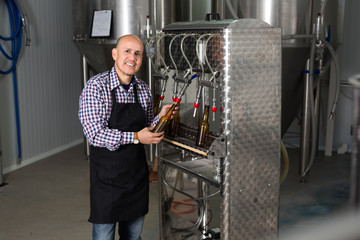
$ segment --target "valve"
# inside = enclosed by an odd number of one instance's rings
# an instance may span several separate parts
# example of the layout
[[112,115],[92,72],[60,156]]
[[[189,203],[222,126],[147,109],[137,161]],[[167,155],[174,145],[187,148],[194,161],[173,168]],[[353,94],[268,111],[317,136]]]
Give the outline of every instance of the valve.
[[173,94],[172,99],[174,103],[176,98],[177,92],[178,82],[174,79],[176,79],[176,72],[172,77],[174,80],[173,90]]
[[180,78],[176,78],[178,81],[183,82],[184,82],[184,85],[179,94],[176,98],[175,96],[175,102],[180,103],[181,99],[189,85],[191,84],[192,80],[196,78],[197,77],[199,76],[196,74],[194,74],[190,79]]
[[200,100],[203,87],[208,87],[213,89],[213,103],[211,109],[213,113],[213,121],[215,121],[215,112],[217,111],[216,102],[216,90],[217,88],[216,79],[220,74],[220,73],[216,71],[215,73],[214,71],[211,77],[208,81],[203,79],[202,78],[199,82],[199,86],[198,91],[196,96],[196,100],[194,104],[194,110],[193,117],[195,117],[197,112],[197,110],[200,105]]
[[177,90],[178,86],[178,82],[180,81],[184,82],[187,81],[183,79],[186,79],[191,72],[191,70],[189,69],[187,69],[183,77],[184,78],[178,77],[177,78],[176,73],[174,74],[172,78],[174,79],[173,93],[173,97],[172,98],[173,102],[176,102],[176,97],[178,92]]
[[215,121],[217,108],[216,105],[216,95],[215,97],[216,92],[216,88],[213,88],[213,103],[211,109],[213,113],[212,115],[212,117],[213,115],[212,120]]
[[166,86],[168,78],[169,78],[167,74],[169,70],[169,67],[166,67],[160,76],[160,78],[162,81],[161,85],[162,85],[160,97],[159,107],[160,109],[162,105],[162,101],[163,101],[165,96],[164,95],[166,90]]
[[200,105],[200,100],[201,94],[203,87],[202,85],[199,85],[198,91],[196,96],[196,100],[194,104],[194,110],[193,117],[197,116],[196,115],[197,110]]

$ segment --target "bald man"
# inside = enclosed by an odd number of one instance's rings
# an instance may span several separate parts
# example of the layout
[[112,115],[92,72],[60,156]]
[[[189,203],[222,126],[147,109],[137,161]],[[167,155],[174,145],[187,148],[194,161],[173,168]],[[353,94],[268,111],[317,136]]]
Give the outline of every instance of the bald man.
[[143,42],[136,35],[125,35],[118,39],[116,47],[112,49],[112,56],[115,62],[111,70],[97,75],[89,79],[80,96],[79,118],[82,125],[84,133],[90,144],[90,204],[91,208],[89,221],[93,224],[93,240],[114,240],[116,223],[118,226],[120,239],[133,240],[139,240],[142,231],[144,216],[148,213],[149,185],[149,171],[145,155],[144,144],[157,144],[164,138],[164,132],[155,133],[151,131],[161,117],[165,115],[170,108],[170,104],[164,106],[158,115],[154,117],[151,92],[146,83],[134,76],[140,69],[144,52]]

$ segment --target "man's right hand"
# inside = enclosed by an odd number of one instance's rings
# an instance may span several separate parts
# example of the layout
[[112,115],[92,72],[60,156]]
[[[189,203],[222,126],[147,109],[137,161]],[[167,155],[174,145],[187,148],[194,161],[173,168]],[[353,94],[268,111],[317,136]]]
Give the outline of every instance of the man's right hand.
[[164,132],[154,133],[151,131],[153,130],[155,126],[151,127],[147,127],[138,132],[138,138],[140,142],[140,143],[145,144],[156,144],[160,142],[164,137]]

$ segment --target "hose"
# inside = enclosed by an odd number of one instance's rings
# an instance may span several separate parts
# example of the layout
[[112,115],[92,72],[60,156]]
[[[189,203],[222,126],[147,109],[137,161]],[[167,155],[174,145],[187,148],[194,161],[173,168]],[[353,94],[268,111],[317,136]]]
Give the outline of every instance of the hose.
[[231,14],[234,19],[238,19],[239,18],[230,0],[226,0],[226,3]]
[[[183,45],[185,39],[190,36],[194,37],[196,39],[195,35],[196,36],[198,34],[188,34],[184,36],[181,41],[180,45],[180,49],[183,56],[185,60],[189,67],[190,71],[190,76],[193,76],[193,70],[192,66],[190,62],[186,56]],[[199,60],[200,62],[200,59]]]
[[[203,65],[204,63],[202,61],[202,56],[200,55],[199,44],[200,46],[200,41],[203,37],[208,36],[210,35],[208,34],[203,34],[203,35],[199,37],[196,43],[196,51],[197,57],[199,61],[199,64],[201,68],[201,72],[202,73],[201,75],[203,79],[203,77],[205,74],[205,73]],[[203,55],[207,55],[205,54],[207,53],[203,54]]]
[[316,144],[316,137],[315,130],[316,126],[315,117],[314,100],[313,91],[313,79],[314,69],[315,51],[316,47],[315,42],[315,37],[312,41],[310,54],[309,77],[310,86],[309,97],[311,102],[310,103],[311,118],[312,136],[312,143],[310,155],[310,160],[308,165],[304,172],[302,173],[302,177],[304,177],[313,165],[315,159],[315,155],[316,151],[315,152]]
[[335,111],[338,99],[340,88],[340,74],[339,65],[336,52],[335,51],[331,45],[327,42],[325,40],[325,47],[328,48],[334,62],[335,69],[336,75],[336,89],[335,96],[332,109],[330,114],[329,119],[333,119],[335,115]]
[[[22,154],[21,149],[20,121],[19,113],[18,92],[17,80],[16,67],[19,55],[21,50],[22,40],[22,27],[26,25],[26,30],[28,30],[26,15],[24,13],[19,4],[18,4],[13,0],[5,0],[7,7],[9,15],[10,25],[10,30],[11,32],[10,37],[5,37],[0,34],[0,39],[4,41],[11,41],[11,54],[8,54],[0,44],[0,50],[4,57],[8,60],[12,62],[10,68],[6,70],[0,70],[0,74],[6,74],[13,73],[13,83],[14,95],[15,107],[16,123],[17,135],[18,155],[17,164],[21,163]],[[29,46],[30,40],[27,32],[27,36],[26,38],[26,42]]]
[[[340,88],[340,74],[338,61],[336,53],[332,46],[326,41],[323,41],[324,45],[329,51],[331,55],[334,62],[335,69],[336,75],[336,90],[334,100],[329,119],[333,119],[335,115],[335,111],[338,99]],[[315,58],[315,35],[309,34],[305,35],[286,35],[281,38],[284,40],[294,39],[307,38],[312,39],[310,58],[310,64],[309,71],[310,81],[311,87],[313,84],[314,62]],[[310,169],[315,159],[315,155],[316,141],[314,131],[315,133],[315,117],[313,97],[313,91],[310,91],[310,98],[311,102],[310,107],[312,117],[312,121],[311,123],[313,131],[312,138],[312,144],[310,156],[310,160],[308,166],[302,174],[304,177]],[[325,8],[326,1],[322,4]]]
[[175,70],[175,73],[177,77],[178,75],[178,71],[177,66],[174,59],[172,55],[172,45],[174,41],[177,37],[181,36],[183,36],[179,34],[179,35],[174,36],[172,40],[170,41],[169,48],[169,56],[174,66]]
[[280,184],[283,183],[286,178],[288,174],[289,168],[289,158],[288,153],[284,144],[282,140],[281,142],[281,151],[283,155],[284,160],[284,164],[283,171],[280,178]]
[[[190,201],[192,201],[192,199],[188,198],[190,199],[179,200],[175,200],[175,199],[171,202],[173,203],[171,207],[171,211],[177,214],[185,214],[192,213],[194,210],[194,205],[187,203]],[[177,210],[176,207],[181,204],[190,207],[186,210]]]
[[[178,192],[183,195],[187,196],[189,199],[188,201],[190,201],[190,199],[196,203],[198,206],[199,212],[199,216],[195,224],[192,226],[184,228],[172,228],[172,230],[179,231],[193,231],[198,230],[202,222],[204,217],[205,209],[204,205],[202,201],[203,200],[207,199],[216,195],[220,193],[220,190],[207,196],[202,197],[200,198],[196,198],[185,192],[178,189],[170,184],[164,177],[162,180],[165,185],[169,187],[174,191]],[[164,168],[163,171],[165,170]],[[174,200],[177,201],[179,200]]]
[[[339,67],[336,54],[333,48],[330,44],[325,41],[324,43],[327,48],[332,56],[334,62],[336,75],[336,91],[335,95],[332,109],[330,114],[329,119],[333,119],[335,115],[335,109],[337,104],[340,86],[340,82],[339,80],[340,78]],[[315,158],[315,153],[316,143],[315,134],[312,134],[312,144],[310,156],[310,160],[308,165],[304,172],[303,171],[302,177],[304,177],[313,165]],[[310,103],[312,118],[312,125],[313,133],[315,130],[315,117],[313,99],[314,99],[313,92],[314,91],[310,91],[310,98],[312,102]],[[313,64],[315,51],[315,47],[314,46],[314,50],[311,50],[312,56],[311,54],[310,63],[310,73],[313,73]],[[313,74],[310,75],[310,81],[312,85],[313,81]],[[312,86],[311,89],[313,89]]]

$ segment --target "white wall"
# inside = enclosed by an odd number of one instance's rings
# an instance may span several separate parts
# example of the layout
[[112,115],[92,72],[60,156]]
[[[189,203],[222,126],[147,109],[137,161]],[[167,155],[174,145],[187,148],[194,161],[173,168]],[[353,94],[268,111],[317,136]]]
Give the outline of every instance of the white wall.
[[[18,154],[17,147],[13,88],[12,83],[12,74],[6,75],[0,75],[0,133],[4,174],[8,172],[31,163],[82,142],[82,130],[77,117],[78,99],[81,89],[81,56],[72,40],[72,0],[19,0],[27,14],[30,25],[31,35],[31,47],[22,46],[22,52],[17,67],[22,150],[22,162],[20,166],[16,164]],[[0,34],[5,35],[2,30],[6,32],[5,26],[9,25],[6,6],[2,0],[0,6],[0,20],[2,27],[0,27]],[[4,64],[4,58],[0,55],[1,68]]]

